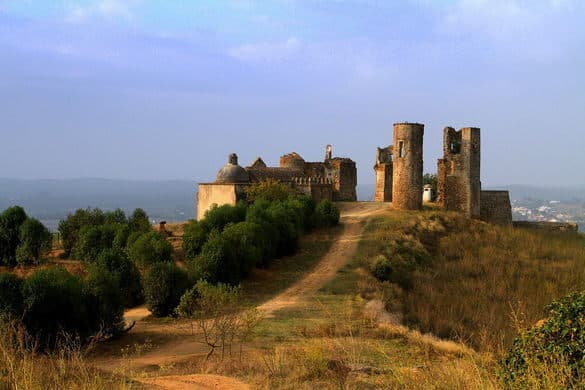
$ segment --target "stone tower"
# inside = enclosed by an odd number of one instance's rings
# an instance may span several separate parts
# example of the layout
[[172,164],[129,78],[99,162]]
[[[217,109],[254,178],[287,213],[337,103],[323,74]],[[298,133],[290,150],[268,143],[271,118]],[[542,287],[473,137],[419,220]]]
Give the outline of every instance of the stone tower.
[[396,123],[394,127],[393,158],[393,172],[392,199],[393,207],[405,210],[418,210],[422,208],[423,179],[423,147],[424,125],[416,123]]
[[376,184],[374,196],[374,202],[392,202],[392,183],[393,177],[392,154],[392,145],[385,148],[377,148],[376,159],[376,164],[374,167],[376,178]]
[[443,147],[444,157],[438,161],[438,203],[447,210],[462,212],[473,218],[479,218],[481,213],[481,196],[480,163],[481,158],[480,141],[480,128],[469,127],[456,131],[448,126],[444,131],[444,142]]

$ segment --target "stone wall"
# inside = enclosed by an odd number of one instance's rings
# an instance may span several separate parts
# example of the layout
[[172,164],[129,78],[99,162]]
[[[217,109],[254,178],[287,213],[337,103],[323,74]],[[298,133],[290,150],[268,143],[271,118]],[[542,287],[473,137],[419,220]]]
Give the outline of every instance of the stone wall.
[[422,208],[423,174],[423,147],[424,125],[413,123],[399,123],[394,125],[393,164],[392,202],[394,208],[409,210],[418,210]]
[[219,206],[227,204],[234,205],[241,199],[245,198],[245,188],[249,185],[237,184],[200,183],[198,187],[197,198],[197,220],[203,219],[206,211],[211,208],[213,204],[217,204]]
[[374,201],[379,202],[392,202],[392,179],[393,181],[392,164],[390,163],[380,163],[382,164],[377,164],[374,168],[376,175],[376,184],[374,196]]
[[466,128],[456,131],[450,127],[444,128],[443,147],[444,158],[438,160],[438,203],[447,210],[462,212],[473,218],[479,218],[481,214],[481,201],[480,197],[481,189],[480,172],[481,148],[480,128]]
[[568,223],[554,222],[532,221],[514,221],[513,226],[517,228],[524,228],[529,229],[542,230],[554,232],[578,232],[578,224],[574,223],[566,222]]
[[333,171],[333,200],[338,201],[357,201],[357,194],[356,190],[357,184],[357,170],[355,162],[353,160],[346,158],[335,158],[327,161],[326,163]]
[[481,220],[491,223],[501,225],[512,225],[512,212],[510,199],[508,191],[481,191]]

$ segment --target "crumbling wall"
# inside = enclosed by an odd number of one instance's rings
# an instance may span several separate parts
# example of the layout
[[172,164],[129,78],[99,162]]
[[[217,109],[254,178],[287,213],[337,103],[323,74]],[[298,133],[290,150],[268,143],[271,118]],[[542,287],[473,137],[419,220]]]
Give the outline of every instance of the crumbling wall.
[[393,171],[391,163],[380,163],[382,164],[377,164],[374,168],[376,175],[376,184],[374,196],[374,202],[392,202],[392,191]]
[[334,158],[325,162],[333,170],[333,199],[336,201],[357,201],[357,194],[356,190],[357,184],[357,170],[355,162],[353,160],[346,158]]
[[534,221],[514,221],[512,225],[516,228],[521,228],[539,230],[543,230],[553,232],[578,232],[579,227],[577,223],[569,222],[556,222]]
[[394,127],[393,160],[393,172],[392,199],[393,207],[398,209],[413,210],[418,210],[422,208],[423,174],[423,147],[424,125],[416,123],[396,123]]
[[481,154],[480,145],[480,128],[467,127],[457,131],[448,126],[444,129],[443,146],[443,159],[438,159],[438,192],[437,203],[447,210],[462,212],[473,218],[479,218],[481,214],[481,192],[480,169]]
[[481,191],[481,220],[491,223],[501,225],[512,225],[512,211],[509,193],[508,191]]

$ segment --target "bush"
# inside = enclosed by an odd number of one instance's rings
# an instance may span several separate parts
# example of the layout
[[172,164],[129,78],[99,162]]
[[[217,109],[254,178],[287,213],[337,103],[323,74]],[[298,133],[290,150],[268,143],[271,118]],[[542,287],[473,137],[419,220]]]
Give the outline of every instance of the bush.
[[82,260],[94,262],[102,251],[112,248],[119,227],[115,225],[99,225],[97,226],[86,226],[81,229],[79,233],[79,238],[75,248],[75,256]]
[[289,255],[295,252],[301,231],[301,217],[294,208],[291,208],[288,202],[272,202],[269,207],[268,211],[271,220],[272,228],[277,230],[279,234],[277,244],[276,255],[279,256]]
[[335,226],[339,224],[340,217],[340,213],[338,208],[331,201],[327,200],[323,200],[318,203],[315,209],[315,226],[320,227],[330,227]]
[[9,266],[14,266],[16,262],[16,252],[20,242],[20,227],[28,218],[23,208],[19,206],[14,206],[4,210],[2,214],[0,214],[0,263]]
[[93,329],[97,328],[98,324],[90,324],[89,319],[86,295],[84,294],[83,281],[78,277],[72,275],[62,268],[58,267],[53,267],[35,272],[24,281],[22,291],[24,306],[23,322],[29,334],[37,339],[41,347],[53,347],[57,341],[62,332],[79,336],[83,339],[89,335]]
[[22,315],[23,309],[23,299],[21,290],[23,282],[20,278],[13,274],[9,273],[0,273],[0,320],[4,320],[18,318]]
[[247,205],[243,202],[239,202],[236,206],[226,205],[219,206],[215,205],[205,213],[205,223],[207,231],[210,232],[215,229],[221,232],[226,225],[230,223],[236,223],[244,221],[246,218]]
[[369,265],[370,271],[374,277],[381,281],[386,281],[397,284],[404,289],[408,289],[412,287],[412,272],[416,269],[416,264],[412,259],[397,255],[391,258],[388,258],[383,255],[378,255],[370,261]]
[[522,333],[515,341],[502,363],[504,380],[509,385],[520,388],[525,387],[527,383],[535,384],[539,387],[545,383],[545,368],[567,365],[571,375],[562,386],[569,388],[582,388],[585,365],[585,292],[572,294],[547,306],[549,316],[542,325],[534,327]]
[[283,201],[294,195],[294,192],[290,186],[273,179],[269,179],[252,185],[246,190],[247,201],[254,202],[259,199],[262,199],[270,202],[277,201]]
[[204,245],[199,256],[194,259],[190,264],[194,279],[203,279],[213,282],[221,282],[235,284],[247,276],[253,267],[260,262],[262,255],[261,245],[262,233],[258,225],[248,222],[241,222],[236,224],[230,224],[220,233],[214,231]]
[[123,311],[124,307],[123,302],[123,298],[121,293],[120,278],[118,274],[110,271],[93,267],[90,271],[85,281],[85,287],[84,292],[88,300],[88,320],[94,331],[98,331],[103,334],[108,335],[114,335],[120,333],[124,326]]
[[125,253],[117,249],[104,250],[98,257],[93,267],[97,272],[103,271],[110,272],[119,278],[119,287],[124,307],[133,307],[140,304],[144,301],[140,272],[134,263],[129,259]]
[[136,208],[128,220],[128,224],[131,231],[138,232],[147,232],[151,230],[151,225],[148,216],[144,210],[140,208]]
[[151,231],[141,235],[129,246],[128,251],[130,258],[138,265],[146,267],[157,263],[166,262],[170,262],[172,259],[172,246],[163,235],[158,232]]
[[34,264],[38,264],[43,257],[50,251],[52,242],[52,236],[48,229],[40,222],[37,219],[29,218],[20,227],[20,243],[16,251],[16,259],[19,264],[23,265]]
[[146,274],[144,281],[144,290],[147,307],[156,317],[163,317],[174,313],[175,308],[178,306],[181,297],[190,286],[190,282],[187,273],[173,263],[160,263],[152,266]]
[[207,240],[209,234],[209,230],[204,220],[200,221],[196,221],[194,220],[185,225],[184,230],[182,246],[187,259],[193,259],[200,253],[203,246]]
[[78,241],[80,232],[83,227],[92,226],[97,226],[102,224],[106,221],[103,212],[98,209],[77,209],[74,214],[69,214],[66,219],[59,222],[59,231],[64,251],[64,257],[70,257]]

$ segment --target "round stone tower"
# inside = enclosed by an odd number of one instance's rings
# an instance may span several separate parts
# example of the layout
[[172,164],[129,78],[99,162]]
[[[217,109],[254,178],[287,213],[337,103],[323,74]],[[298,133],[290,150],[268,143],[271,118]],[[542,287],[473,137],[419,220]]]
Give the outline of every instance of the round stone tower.
[[409,210],[418,210],[422,208],[423,181],[423,147],[424,125],[416,123],[398,123],[394,124],[393,161],[393,174],[392,197],[393,207],[398,209]]

